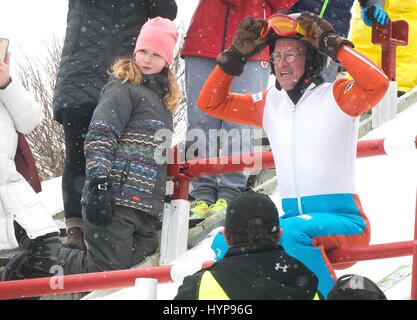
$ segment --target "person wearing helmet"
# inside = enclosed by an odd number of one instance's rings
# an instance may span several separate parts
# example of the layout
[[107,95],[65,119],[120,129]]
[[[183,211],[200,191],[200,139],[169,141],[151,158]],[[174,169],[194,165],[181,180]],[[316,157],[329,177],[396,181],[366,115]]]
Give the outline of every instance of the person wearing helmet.
[[[377,104],[387,91],[389,81],[383,71],[353,49],[353,44],[343,37],[336,34],[331,24],[312,13],[304,12],[297,18],[282,14],[273,15],[265,21],[248,17],[241,21],[231,46],[217,57],[218,64],[205,83],[199,96],[198,105],[204,112],[221,119],[259,126],[264,129],[269,139],[276,166],[279,192],[284,213],[281,218],[282,236],[280,243],[288,254],[303,262],[319,278],[319,291],[325,298],[337,279],[325,251],[355,245],[367,245],[370,239],[370,224],[362,209],[355,185],[355,163],[359,117]],[[269,44],[272,71],[276,78],[275,86],[260,93],[242,95],[229,92],[230,86],[235,76],[239,76],[243,70],[246,59]],[[340,79],[332,83],[325,83],[319,74],[327,57],[342,63],[354,80]],[[221,248],[217,248],[218,259],[225,253]]]
[[[284,13],[300,13],[304,11],[309,11],[317,14],[331,24],[334,28],[336,33],[347,38],[350,28],[352,16],[351,11],[355,0],[334,1],[324,0],[298,0],[290,9],[285,11]],[[382,8],[384,6],[385,0],[360,0],[358,1],[363,9],[362,19],[367,25],[371,27],[374,20],[380,25],[388,23],[389,18],[387,14]],[[325,82],[332,82],[336,80],[339,68],[339,64],[332,60],[330,60],[320,73]],[[366,39],[366,45],[369,46],[370,38],[370,34]],[[362,25],[361,27],[361,32],[365,31]]]

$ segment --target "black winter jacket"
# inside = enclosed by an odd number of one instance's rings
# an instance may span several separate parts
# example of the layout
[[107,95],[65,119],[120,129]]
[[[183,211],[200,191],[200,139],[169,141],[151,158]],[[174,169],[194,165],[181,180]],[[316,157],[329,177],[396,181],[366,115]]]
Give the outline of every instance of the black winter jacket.
[[142,83],[137,86],[130,83],[122,83],[119,79],[112,78],[103,88],[98,105],[94,112],[85,141],[84,147],[86,160],[86,183],[83,191],[82,204],[87,204],[89,200],[88,183],[95,178],[111,178],[111,186],[112,200],[118,205],[135,208],[153,215],[159,218],[162,212],[166,186],[167,164],[164,151],[170,147],[172,135],[172,114],[164,105],[162,99],[166,94],[168,89],[168,80],[165,68],[161,73],[152,75],[142,75]]
[[62,123],[62,112],[67,107],[70,113],[76,108],[88,106],[91,111],[97,104],[101,89],[105,85],[109,78],[107,71],[117,57],[126,56],[130,57],[133,53],[134,46],[141,27],[148,19],[159,16],[171,19],[176,18],[177,6],[174,0],[69,0],[66,32],[53,100],[54,119]]
[[204,285],[200,283],[202,277],[205,272],[210,271],[212,275],[217,281],[227,295],[232,300],[313,300],[316,294],[318,281],[315,275],[299,261],[291,257],[284,252],[283,248],[275,244],[267,243],[251,244],[230,247],[224,258],[210,267],[185,278],[177,293],[175,300],[198,300],[200,291],[204,289]]
[[[332,24],[337,34],[347,37],[350,28],[351,12],[354,0],[329,0],[327,7],[324,13],[323,18]],[[315,13],[319,15],[323,6],[325,0],[298,0],[294,6],[290,8],[289,13],[294,13],[298,12],[309,11]],[[384,0],[364,0],[359,2],[364,6],[369,6],[373,4],[381,5],[383,8]]]

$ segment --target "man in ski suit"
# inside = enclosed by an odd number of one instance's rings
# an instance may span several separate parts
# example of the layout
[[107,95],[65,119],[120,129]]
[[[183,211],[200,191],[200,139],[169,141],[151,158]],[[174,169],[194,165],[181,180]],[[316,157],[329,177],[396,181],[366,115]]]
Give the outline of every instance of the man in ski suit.
[[[298,19],[282,14],[271,16],[266,22],[249,17],[241,22],[231,46],[217,57],[218,65],[208,78],[199,96],[198,106],[210,115],[226,120],[263,127],[269,139],[277,170],[278,186],[284,213],[281,219],[282,234],[281,243],[288,254],[300,260],[319,277],[319,292],[325,297],[334,284],[335,273],[324,252],[344,246],[369,244],[370,234],[369,222],[362,209],[355,185],[355,164],[359,116],[376,105],[384,95],[388,87],[388,79],[380,69],[354,50],[351,42],[336,34],[330,24],[313,13],[304,12]],[[266,45],[270,47],[272,71],[276,77],[275,87],[256,94],[235,94],[228,91],[235,76],[239,76],[244,67],[246,59]],[[332,83],[323,83],[320,72],[328,57],[341,63],[352,76],[354,80],[340,79]]]

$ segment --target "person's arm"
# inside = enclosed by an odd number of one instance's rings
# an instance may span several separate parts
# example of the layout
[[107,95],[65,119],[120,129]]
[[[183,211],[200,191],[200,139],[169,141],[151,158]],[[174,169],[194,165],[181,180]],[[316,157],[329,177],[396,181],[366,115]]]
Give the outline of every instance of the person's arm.
[[130,118],[132,107],[132,102],[129,94],[128,85],[119,82],[115,80],[108,83],[104,89],[100,98],[99,103],[94,112],[91,122],[89,126],[84,145],[84,149],[86,161],[86,175],[87,181],[102,179],[108,179],[110,175],[111,164],[113,160],[114,152],[117,144],[117,140],[123,132]]
[[259,52],[267,44],[262,40],[258,39],[260,31],[265,23],[262,19],[255,20],[251,17],[245,17],[240,23],[229,48],[221,53],[217,58],[218,64],[205,83],[200,93],[197,103],[201,110],[217,118],[243,124],[262,126],[263,109],[265,104],[266,91],[255,95],[231,93],[229,91],[234,76],[241,76],[247,59]]
[[306,41],[312,46],[333,59],[333,60],[342,64],[353,77],[353,82],[346,79],[337,80],[333,88],[334,97],[342,110],[349,115],[356,117],[369,110],[376,105],[385,94],[388,88],[389,80],[382,70],[353,49],[353,45],[350,41],[335,33],[334,29],[329,22],[310,12],[303,12],[298,18],[298,22],[309,32],[301,39]]
[[364,23],[368,26],[372,27],[373,20],[377,22],[381,25],[388,24],[389,22],[389,17],[387,13],[384,9],[385,1],[383,0],[359,0],[361,8],[361,17]]
[[201,271],[192,275],[185,277],[182,284],[178,289],[177,295],[174,298],[174,300],[198,300],[197,294],[199,283],[201,279]]
[[13,120],[16,131],[24,134],[28,134],[42,122],[42,113],[40,105],[37,103],[17,80],[12,80],[6,89],[0,90],[0,98],[8,110]]
[[265,102],[266,91],[254,95],[248,94],[239,94],[229,92],[234,77],[225,73],[218,65],[215,68],[206,81],[198,97],[197,104],[202,111],[216,118],[228,121],[249,125],[262,126],[262,119]]
[[290,274],[288,274],[288,278],[292,280],[290,287],[295,289],[294,295],[294,299],[301,300],[320,300],[321,298],[318,292],[318,281],[317,276],[302,263],[295,259],[292,262],[292,266],[297,265],[297,268],[290,268]]
[[347,46],[345,46],[337,52],[337,58],[354,80],[342,79],[337,80],[333,88],[333,92],[336,100],[341,109],[346,113],[352,116],[357,117],[373,108],[382,98],[385,94],[389,85],[389,80],[382,70],[358,52]]
[[158,16],[172,20],[176,19],[178,7],[175,0],[152,0],[147,2],[149,2],[149,18],[153,18]]
[[0,88],[0,99],[3,103],[12,117],[16,131],[26,134],[30,133],[35,127],[41,123],[42,119],[42,111],[40,106],[29,94],[18,80],[12,80],[9,72],[10,58],[10,54],[7,53],[5,62],[0,61],[0,77],[1,81]]
[[385,0],[359,0],[360,5],[362,8],[369,7],[373,5],[377,5],[381,7],[382,8],[384,8],[385,2]]

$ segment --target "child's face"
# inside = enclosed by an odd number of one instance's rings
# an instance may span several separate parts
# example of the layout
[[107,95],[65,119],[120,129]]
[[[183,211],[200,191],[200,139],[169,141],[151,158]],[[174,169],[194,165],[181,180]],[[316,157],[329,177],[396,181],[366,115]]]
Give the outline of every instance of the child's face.
[[144,74],[155,74],[161,72],[166,65],[166,63],[164,59],[154,51],[151,49],[141,49],[136,52],[134,59],[136,63],[140,70]]

